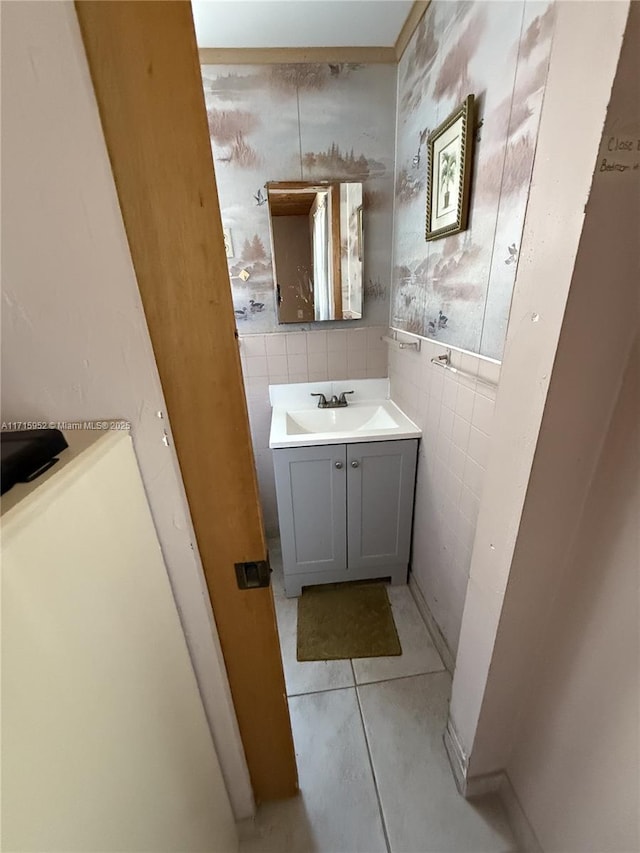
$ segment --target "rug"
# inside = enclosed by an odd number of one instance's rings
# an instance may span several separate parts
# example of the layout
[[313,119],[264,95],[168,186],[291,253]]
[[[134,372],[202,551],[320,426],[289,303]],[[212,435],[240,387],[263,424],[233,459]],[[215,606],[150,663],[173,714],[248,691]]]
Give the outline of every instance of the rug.
[[305,588],[298,600],[297,641],[297,660],[302,661],[312,661],[401,655],[402,651],[385,585],[381,583],[342,583]]

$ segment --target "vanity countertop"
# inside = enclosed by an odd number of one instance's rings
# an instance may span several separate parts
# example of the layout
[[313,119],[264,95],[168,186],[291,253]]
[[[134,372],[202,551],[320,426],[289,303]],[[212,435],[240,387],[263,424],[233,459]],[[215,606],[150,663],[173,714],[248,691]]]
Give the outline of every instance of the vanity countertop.
[[[280,385],[273,385],[269,387],[272,413],[269,447],[273,449],[333,444],[395,440],[421,437],[422,432],[389,397],[389,379],[366,379]],[[327,399],[352,390],[347,407],[318,408],[317,398],[310,395],[322,393]]]

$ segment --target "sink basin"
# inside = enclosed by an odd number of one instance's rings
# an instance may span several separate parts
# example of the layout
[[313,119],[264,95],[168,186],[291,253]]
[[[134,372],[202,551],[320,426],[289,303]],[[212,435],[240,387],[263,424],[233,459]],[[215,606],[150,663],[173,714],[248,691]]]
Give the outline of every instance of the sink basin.
[[350,431],[366,432],[391,429],[397,429],[399,424],[383,406],[374,404],[341,408],[335,408],[292,411],[286,412],[285,423],[287,435],[352,432]]
[[[272,406],[272,415],[269,448],[285,448],[332,444],[416,438],[421,436],[421,430],[388,398],[389,386],[388,380],[369,379],[365,380],[348,380],[332,383],[304,383],[274,386],[270,386],[270,395]],[[316,400],[311,398],[311,394],[321,392],[329,398],[346,390],[354,390],[354,399],[344,408],[318,408]]]

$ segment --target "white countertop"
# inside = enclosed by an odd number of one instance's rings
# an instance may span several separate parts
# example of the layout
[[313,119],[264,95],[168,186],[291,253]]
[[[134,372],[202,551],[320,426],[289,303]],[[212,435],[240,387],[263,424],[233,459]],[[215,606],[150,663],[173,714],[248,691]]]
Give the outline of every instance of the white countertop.
[[[389,379],[384,379],[370,380],[346,380],[333,382],[303,383],[269,386],[272,409],[272,415],[269,445],[271,449],[321,445],[420,438],[422,433],[419,427],[405,415],[399,407],[389,399]],[[319,409],[317,399],[312,394],[323,393],[327,399],[347,391],[354,391],[348,398],[348,407]]]

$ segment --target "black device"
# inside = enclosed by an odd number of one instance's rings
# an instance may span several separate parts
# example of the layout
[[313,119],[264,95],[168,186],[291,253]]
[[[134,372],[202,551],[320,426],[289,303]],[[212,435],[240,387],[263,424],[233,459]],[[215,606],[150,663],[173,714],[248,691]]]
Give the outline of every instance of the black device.
[[0,473],[0,494],[4,494],[18,482],[30,482],[50,468],[58,461],[57,455],[69,446],[60,429],[31,429],[33,430],[0,431],[1,468]]

